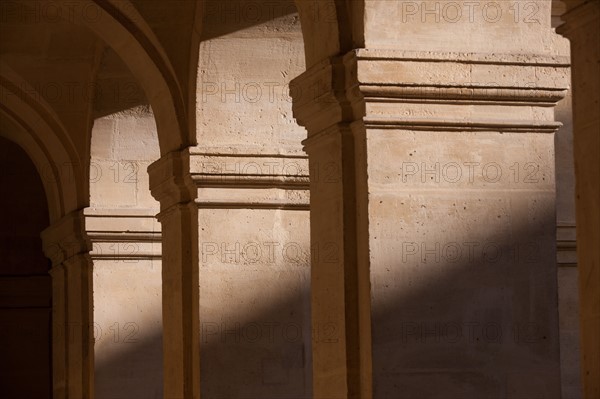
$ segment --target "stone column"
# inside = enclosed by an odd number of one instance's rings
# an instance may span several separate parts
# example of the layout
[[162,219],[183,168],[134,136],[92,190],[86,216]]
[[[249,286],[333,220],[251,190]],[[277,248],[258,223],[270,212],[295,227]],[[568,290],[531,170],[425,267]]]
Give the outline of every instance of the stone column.
[[[311,243],[335,242],[341,255],[335,264],[312,263],[312,326],[334,325],[341,338],[335,342],[313,336],[314,396],[321,398],[364,397],[431,398],[439,396],[473,398],[489,396],[558,398],[560,394],[559,338],[556,295],[555,202],[553,135],[560,124],[554,121],[553,106],[565,96],[569,59],[561,55],[549,25],[549,8],[537,1],[537,23],[526,23],[497,2],[496,16],[480,8],[472,17],[467,13],[470,2],[365,2],[364,17],[352,15],[351,21],[364,21],[362,36],[353,36],[365,46],[318,62],[294,81],[294,116],[309,131],[305,144],[311,171]],[[527,39],[544,44],[543,51],[526,45]]]
[[[558,296],[559,308],[560,343],[561,365],[561,389],[563,398],[579,397],[582,392],[580,347],[578,274],[576,245],[575,186],[575,179],[573,149],[573,122],[572,87],[563,100],[555,107],[555,118],[563,124],[555,136],[556,197],[557,239]],[[552,26],[556,28],[562,24],[561,16],[565,11],[565,4],[559,1],[552,1]]]
[[581,345],[583,389],[585,398],[595,398],[600,396],[600,250],[598,244],[600,240],[600,189],[598,183],[600,167],[600,108],[599,66],[600,60],[600,4],[596,1],[573,0],[565,2],[568,10],[561,18],[566,22],[556,30],[571,41],[573,99],[575,178],[576,182],[577,260],[579,272]]
[[51,274],[53,291],[52,320],[53,394],[54,398],[75,399],[93,397],[94,358],[93,349],[92,263],[89,254],[91,246],[85,232],[85,220],[82,211],[76,211],[69,214],[45,230],[42,234],[45,255],[52,260]]
[[198,265],[198,225],[197,208],[194,200],[197,194],[195,186],[189,175],[189,150],[166,154],[148,168],[152,195],[160,202],[161,210],[157,216],[162,226],[162,284],[164,397],[171,399],[196,399],[200,397],[199,386],[200,379],[199,368],[199,288]]
[[368,397],[371,389],[370,340],[370,299],[368,245],[365,240],[368,217],[366,210],[365,142],[363,133],[354,136],[352,110],[348,103],[338,104],[337,94],[344,87],[345,73],[343,59],[339,58],[318,64],[293,81],[294,114],[299,124],[307,128],[309,136],[304,143],[309,160],[311,205],[310,209],[311,227],[311,247],[318,247],[325,243],[331,246],[333,257],[319,256],[313,257],[311,267],[312,324],[313,332],[313,395],[320,398]]

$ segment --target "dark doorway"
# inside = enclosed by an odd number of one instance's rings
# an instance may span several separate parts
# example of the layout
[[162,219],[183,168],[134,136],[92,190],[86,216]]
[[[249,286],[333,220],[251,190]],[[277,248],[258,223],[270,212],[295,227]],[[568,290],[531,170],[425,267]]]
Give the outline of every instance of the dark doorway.
[[51,349],[51,279],[49,273],[50,263],[43,253],[40,232],[49,225],[47,200],[40,176],[27,154],[17,145],[0,137],[0,397],[8,399],[39,398],[52,398]]

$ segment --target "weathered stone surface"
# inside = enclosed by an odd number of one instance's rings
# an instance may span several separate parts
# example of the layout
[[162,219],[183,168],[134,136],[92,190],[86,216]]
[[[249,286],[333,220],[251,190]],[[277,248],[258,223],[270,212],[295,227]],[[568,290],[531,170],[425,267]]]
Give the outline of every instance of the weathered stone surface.
[[[50,227],[44,233],[45,253],[52,261],[53,331],[53,396],[66,399],[134,397],[197,398],[201,397],[322,398],[394,397],[535,398],[579,397],[575,278],[580,280],[584,390],[586,397],[598,397],[597,224],[597,30],[598,4],[593,0],[476,2],[466,1],[209,0],[53,1],[3,2],[0,14],[0,134],[23,148],[37,168],[46,193]],[[574,199],[568,94],[571,62],[573,66],[574,144],[578,197]],[[572,43],[552,32],[564,12],[565,23],[560,29]],[[576,239],[574,204],[578,207]],[[7,291],[12,302],[16,286]]]

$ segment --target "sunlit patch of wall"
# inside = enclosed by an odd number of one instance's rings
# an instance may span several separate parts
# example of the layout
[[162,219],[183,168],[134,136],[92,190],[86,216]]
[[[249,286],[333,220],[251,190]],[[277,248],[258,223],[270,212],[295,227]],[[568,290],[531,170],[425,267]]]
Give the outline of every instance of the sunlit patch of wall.
[[161,255],[161,228],[155,216],[158,212],[158,204],[149,194],[147,166],[160,156],[154,115],[147,106],[141,105],[96,119],[93,127],[90,172],[90,207],[85,211],[87,232],[93,244],[92,250],[94,291],[95,391],[97,398],[128,398],[133,397],[162,398],[162,374]]
[[198,221],[199,229],[201,361],[200,386],[203,397],[276,398],[302,398],[311,396],[310,255],[308,197],[308,163],[301,144],[307,133],[293,120],[289,81],[304,70],[304,51],[299,19],[293,1],[273,2],[266,1],[250,2],[236,1],[206,1],[200,48],[196,100],[196,119],[198,146],[194,149],[192,175],[198,187]]

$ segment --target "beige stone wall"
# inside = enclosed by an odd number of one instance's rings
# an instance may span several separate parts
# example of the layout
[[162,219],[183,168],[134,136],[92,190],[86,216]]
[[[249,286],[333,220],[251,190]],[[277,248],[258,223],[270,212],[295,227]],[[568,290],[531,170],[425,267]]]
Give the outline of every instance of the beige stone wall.
[[158,213],[158,204],[150,195],[147,170],[148,165],[159,157],[156,127],[153,114],[148,107],[140,106],[96,119],[92,131],[90,174],[90,207],[86,211],[86,229],[92,242],[94,308],[95,398],[162,398],[162,345],[160,225],[154,216]]
[[[545,134],[454,133],[450,138],[447,133],[407,132],[396,138],[382,131],[373,134],[373,152],[382,160],[369,169],[378,189],[371,206],[374,217],[370,224],[378,230],[372,237],[373,251],[380,255],[371,267],[373,297],[374,389],[379,397],[387,397],[400,389],[421,393],[426,381],[434,382],[425,393],[434,398],[440,384],[452,395],[469,397],[471,389],[492,394],[506,389],[518,392],[541,392],[553,398],[559,389],[558,374],[558,339],[556,306],[548,301],[556,291],[556,270],[553,266],[554,186],[553,136]],[[464,165],[473,162],[473,181],[469,182],[467,170],[462,170],[462,180],[454,182],[456,175],[443,175],[444,165]],[[535,180],[540,183],[527,182],[527,162],[536,161]],[[412,176],[408,167],[417,164],[420,172]],[[477,371],[470,368],[473,363],[486,365]],[[501,355],[504,360],[491,362],[488,358]],[[460,381],[466,377],[471,381],[467,387]],[[499,155],[497,148],[511,149]],[[516,182],[512,170],[520,172]],[[556,383],[550,385],[547,380],[551,376]],[[454,370],[463,377],[454,378]],[[544,362],[544,369],[535,365]]]
[[[164,392],[207,397],[309,398],[314,395],[383,397],[515,395],[557,397],[578,398],[573,252],[573,203],[568,100],[558,104],[556,119],[568,123],[555,135],[553,106],[564,94],[567,66],[565,40],[550,32],[550,2],[383,1],[347,2],[299,0],[301,19],[292,1],[253,1],[159,2],[86,2],[101,11],[93,20],[75,10],[74,21],[48,19],[34,1],[27,3],[25,20],[11,10],[1,44],[2,120],[21,123],[23,132],[9,132],[35,156],[36,165],[49,165],[62,180],[49,193],[51,227],[45,235],[46,254],[53,259],[54,312],[79,328],[55,346],[55,394],[86,398],[93,383],[86,365],[94,362],[96,398],[162,397],[163,381],[175,382]],[[594,112],[583,103],[579,169],[587,183],[598,176],[585,140],[595,143]],[[83,96],[79,89],[92,83],[109,93],[132,74],[143,88],[130,105],[122,98]],[[591,371],[597,370],[597,305],[592,300],[583,317],[593,325],[583,333],[592,344]],[[89,353],[87,284],[93,280],[95,353]],[[154,169],[162,210],[150,194],[147,168],[162,155],[163,163]],[[575,54],[588,54],[589,34],[577,31]],[[308,160],[301,143],[308,133],[295,119],[308,128],[312,203],[309,208]],[[581,209],[597,218],[595,203],[582,197]],[[587,228],[583,241],[592,255],[595,230]],[[294,114],[288,85],[300,73],[294,93]],[[598,93],[580,77],[577,87]],[[72,82],[80,83],[74,96],[66,94]]]
[[201,392],[203,397],[292,398],[311,397],[311,367],[309,283],[310,250],[307,184],[308,164],[300,143],[307,133],[293,119],[288,82],[304,70],[303,46],[299,20],[292,1],[281,2],[209,1],[206,5],[201,39],[196,100],[197,145],[192,158],[192,177],[197,181],[199,242]]
[[242,1],[209,1],[206,6],[206,13],[201,37],[196,98],[197,107],[196,120],[198,147],[207,152],[216,153],[303,155],[300,143],[306,136],[305,130],[296,124],[291,113],[291,99],[288,86],[289,81],[304,70],[304,52],[300,22],[292,1],[284,1],[276,6],[272,2],[260,1],[249,3]]

